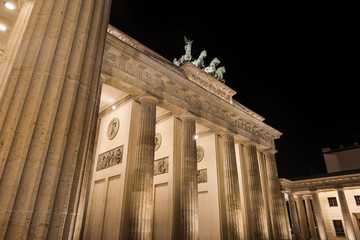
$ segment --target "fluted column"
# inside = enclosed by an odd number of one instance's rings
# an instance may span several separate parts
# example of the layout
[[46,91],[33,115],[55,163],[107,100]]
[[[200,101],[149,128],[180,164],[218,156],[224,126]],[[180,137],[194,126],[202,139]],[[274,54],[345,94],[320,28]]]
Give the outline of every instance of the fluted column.
[[156,115],[156,109],[157,99],[150,96],[144,96],[139,99],[141,106],[141,112],[139,128],[140,128],[135,159],[133,188],[132,193],[130,220],[131,221],[130,232],[130,239],[136,240],[145,239],[152,239],[153,208],[153,185],[154,163],[154,149],[155,137]]
[[293,193],[288,192],[289,205],[291,221],[292,223],[292,228],[295,239],[296,240],[301,240],[301,236],[299,220],[296,207],[295,201]]
[[326,232],[325,225],[322,213],[319,199],[317,191],[313,191],[315,192],[312,192],[312,200],[314,212],[316,223],[318,228],[319,234],[321,240],[327,240],[327,236]]
[[344,222],[344,226],[346,234],[346,237],[350,240],[356,240],[355,230],[353,225],[352,222],[351,216],[343,189],[342,188],[338,188],[337,191],[339,199],[341,209]]
[[9,44],[5,51],[0,68],[0,239],[46,238],[50,239],[71,238],[79,197],[84,172],[89,170],[87,162],[92,161],[92,154],[101,88],[101,83],[99,79],[111,1],[107,0],[33,0],[24,2],[20,15],[21,22],[17,22],[10,38],[15,41]]
[[222,138],[223,146],[223,163],[224,179],[225,201],[226,214],[227,224],[227,235],[228,239],[243,239],[243,226],[241,212],[240,192],[239,183],[239,179],[237,169],[235,152],[234,135],[229,133],[224,133],[226,134],[221,134]]
[[273,222],[274,239],[289,239],[287,228],[286,213],[283,202],[280,184],[279,181],[277,167],[275,157],[275,150],[268,150],[263,153],[265,153],[267,172],[269,192],[270,194],[269,198],[272,222]]
[[181,210],[181,240],[195,240],[199,239],[199,224],[198,195],[197,170],[197,160],[196,141],[194,137],[196,133],[195,125],[196,119],[193,115],[185,115],[181,117],[182,123],[181,159],[181,202],[180,206]]
[[249,198],[251,207],[251,211],[249,216],[250,226],[250,234],[253,239],[269,239],[268,233],[265,208],[262,190],[260,174],[257,153],[256,145],[253,143],[244,143],[245,148],[244,155],[247,162],[248,184],[249,193],[250,197]]
[[297,210],[298,212],[300,225],[301,231],[302,236],[303,240],[309,240],[310,238],[309,234],[309,230],[307,222],[305,209],[302,195],[297,195],[295,196],[296,200]]
[[312,240],[317,239],[318,239],[315,226],[314,217],[312,208],[310,200],[311,196],[309,195],[304,195],[305,204],[307,217],[309,225],[311,237]]

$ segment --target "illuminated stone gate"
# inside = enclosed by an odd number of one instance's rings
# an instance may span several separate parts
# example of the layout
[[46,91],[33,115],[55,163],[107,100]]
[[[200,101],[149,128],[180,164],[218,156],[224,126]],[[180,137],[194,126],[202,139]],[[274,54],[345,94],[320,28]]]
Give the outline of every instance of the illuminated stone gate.
[[86,239],[115,239],[120,235],[120,239],[135,238],[139,236],[160,239],[288,239],[288,225],[285,215],[285,207],[280,190],[276,168],[274,139],[280,138],[281,133],[264,123],[264,118],[231,98],[236,92],[198,68],[189,62],[179,67],[175,65],[113,27],[109,25],[101,76],[103,83],[91,188],[84,235]]
[[276,169],[274,140],[282,134],[264,123],[264,118],[232,99],[235,92],[219,81],[189,63],[178,67],[131,38],[110,26],[106,37],[111,0],[18,0],[14,13],[1,9],[1,18],[9,22],[9,29],[0,39],[0,239],[156,239],[289,239],[288,228]]

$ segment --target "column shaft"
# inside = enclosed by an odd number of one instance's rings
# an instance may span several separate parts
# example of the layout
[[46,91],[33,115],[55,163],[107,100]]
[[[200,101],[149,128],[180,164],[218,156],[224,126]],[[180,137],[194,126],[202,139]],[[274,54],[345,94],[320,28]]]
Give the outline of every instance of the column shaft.
[[306,214],[304,205],[303,201],[303,197],[301,195],[297,195],[296,198],[297,210],[299,215],[300,225],[302,237],[305,240],[309,240],[310,238],[309,234],[309,230],[307,222]]
[[273,225],[271,217],[271,199],[269,198],[270,194],[270,190],[268,184],[268,175],[266,171],[267,167],[267,164],[265,156],[263,152],[258,152],[259,167],[261,179],[261,181],[263,196],[267,222],[269,234],[269,240],[277,239],[275,237],[274,239]]
[[296,240],[301,240],[301,236],[299,220],[296,207],[295,201],[294,197],[292,193],[288,193],[289,203],[290,213],[292,225],[293,232],[295,239]]
[[199,239],[199,226],[198,193],[197,172],[196,141],[194,137],[196,133],[195,124],[195,118],[191,116],[185,116],[181,118],[182,120],[182,142],[181,147],[182,151],[181,172],[181,229],[182,227],[181,235],[181,239],[186,240],[195,240]]
[[310,200],[310,196],[304,196],[305,202],[305,204],[307,216],[308,221],[311,235],[311,239],[313,240],[318,239],[316,231],[314,219],[313,212]]
[[226,214],[227,224],[227,235],[228,239],[243,239],[243,226],[242,222],[241,209],[239,181],[236,163],[234,137],[231,133],[222,135],[223,147],[223,163],[224,179],[225,201]]
[[[35,0],[26,4],[20,14],[28,14],[27,21],[24,25],[25,29],[12,32],[11,39],[22,39],[17,44],[9,45],[5,54],[11,54],[11,62],[2,62],[0,68],[1,83],[0,96],[0,199],[1,204],[0,215],[0,239],[5,238],[21,239],[28,238],[71,238],[77,207],[82,178],[88,161],[92,160],[91,152],[94,138],[101,88],[99,78],[111,0],[81,0],[47,1]],[[22,21],[27,17],[21,16]]]
[[350,240],[356,240],[355,230],[353,225],[352,222],[351,216],[343,189],[337,189],[337,191],[340,203],[342,213],[344,222],[344,226],[346,234],[346,237]]
[[312,200],[314,212],[316,222],[321,240],[327,240],[327,236],[326,232],[325,225],[323,217],[319,199],[318,194],[317,192],[313,192],[312,195]]
[[140,98],[141,107],[140,126],[139,136],[137,144],[137,150],[135,158],[134,175],[132,195],[130,219],[131,223],[130,232],[130,239],[152,239],[153,207],[153,185],[154,163],[154,149],[155,137],[156,115],[156,108],[157,100],[152,97],[146,96]]
[[269,151],[265,151],[266,162],[268,182],[269,190],[270,194],[269,198],[272,222],[273,222],[274,235],[274,239],[289,239],[287,228],[286,215],[286,210],[284,207],[281,189],[279,181],[278,174],[275,157],[275,152],[271,150],[267,150]]
[[268,233],[265,208],[263,196],[262,191],[260,175],[259,168],[256,145],[252,144],[245,144],[245,157],[247,161],[248,183],[250,199],[251,211],[249,218],[250,223],[250,234],[253,239],[269,239]]

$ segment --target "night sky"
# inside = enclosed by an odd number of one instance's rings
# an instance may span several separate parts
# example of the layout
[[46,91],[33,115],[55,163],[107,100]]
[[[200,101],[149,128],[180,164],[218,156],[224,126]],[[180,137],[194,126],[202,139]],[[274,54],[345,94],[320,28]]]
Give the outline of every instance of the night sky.
[[225,66],[226,70],[224,77],[228,86],[238,92],[233,98],[264,117],[266,123],[283,133],[282,137],[275,142],[278,152],[276,156],[280,177],[290,178],[325,173],[326,171],[321,149],[327,147],[335,148],[341,145],[350,146],[356,141],[360,142],[359,85],[359,26],[356,22],[355,6],[345,5],[336,5],[313,3],[307,5],[288,2],[265,4],[259,2],[243,4],[236,1],[203,2],[199,1],[168,1],[164,3],[156,1],[113,1],[109,23],[171,61],[184,54],[184,36],[192,40],[192,56],[196,59],[202,50],[207,50],[205,64],[209,64],[214,57],[218,57],[221,62],[218,67]]

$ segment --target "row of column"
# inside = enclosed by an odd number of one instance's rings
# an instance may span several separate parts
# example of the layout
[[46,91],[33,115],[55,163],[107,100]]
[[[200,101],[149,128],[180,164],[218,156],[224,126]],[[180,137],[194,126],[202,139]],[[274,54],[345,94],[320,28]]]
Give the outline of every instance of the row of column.
[[[149,95],[139,99],[141,106],[140,129],[135,160],[134,181],[131,195],[130,232],[130,239],[144,239],[151,238],[152,231],[153,195],[153,174],[154,148],[156,117],[156,108],[157,100]],[[266,212],[259,167],[258,152],[255,143],[246,143],[244,149],[245,170],[242,174],[246,174],[249,199],[246,205],[251,213],[246,217],[249,225],[251,239],[288,239],[288,235],[285,211],[278,179],[274,151],[267,151],[266,155],[269,192],[272,199],[270,211],[272,231],[270,235]],[[181,239],[199,239],[199,223],[197,170],[196,143],[195,137],[196,131],[195,127],[196,119],[193,115],[185,115],[180,118],[182,122],[181,135],[181,156],[180,197]],[[223,176],[223,192],[225,219],[226,239],[245,239],[240,196],[239,178],[237,168],[235,151],[234,134],[225,133],[221,135],[220,151],[221,159],[219,168]]]
[[[295,195],[287,192],[288,196],[290,214],[292,225],[293,233],[295,240],[299,239],[318,239],[320,237],[320,239],[327,239],[326,234],[324,221],[321,214],[320,205],[317,193],[315,192],[310,195]],[[319,237],[316,230],[317,225],[319,233]],[[316,225],[314,219],[316,220]]]
[[[290,192],[286,192],[288,196],[290,214],[292,225],[293,232],[295,240],[308,239],[317,239],[326,240],[327,236],[326,232],[325,225],[322,213],[318,193],[314,191],[310,193],[312,194],[304,195],[299,194],[295,195]],[[344,222],[344,228],[346,235],[348,239],[356,239],[354,227],[352,223],[351,216],[345,196],[344,192],[342,188],[338,188],[337,191],[341,209],[342,215]],[[317,226],[318,231],[319,232],[315,231]]]

